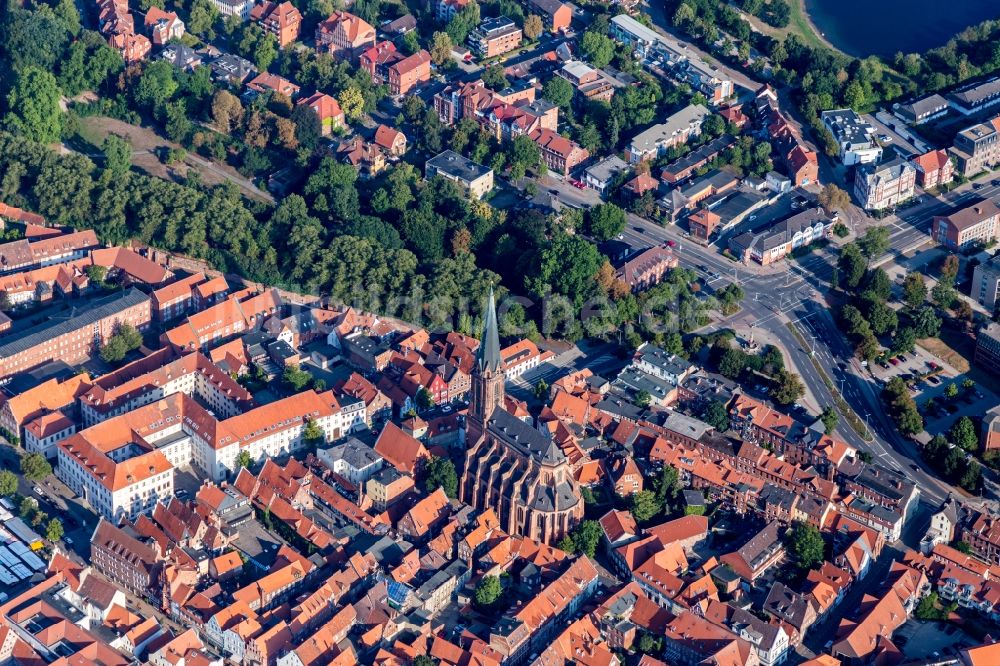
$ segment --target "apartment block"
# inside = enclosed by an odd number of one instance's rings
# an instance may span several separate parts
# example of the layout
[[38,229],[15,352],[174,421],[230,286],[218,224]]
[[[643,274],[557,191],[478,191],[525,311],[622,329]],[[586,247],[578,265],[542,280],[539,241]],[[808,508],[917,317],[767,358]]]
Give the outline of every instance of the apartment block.
[[861,165],[855,170],[854,195],[859,204],[867,210],[883,210],[897,205],[911,198],[914,194],[914,187],[916,183],[916,170],[911,163],[896,154],[890,159],[877,165]]
[[133,288],[126,291],[90,301],[85,308],[74,307],[66,316],[18,331],[16,335],[7,335],[0,339],[0,377],[5,377],[34,368],[50,361],[59,360],[74,364],[86,361],[115,333],[121,324],[128,324],[141,331],[146,329],[150,321],[150,298],[137,289]]
[[958,173],[967,178],[972,177],[984,171],[989,170],[1000,164],[1000,115],[983,122],[966,128],[956,134],[949,153],[955,159]]
[[469,46],[482,58],[490,58],[499,56],[514,50],[522,43],[523,31],[510,19],[501,15],[501,17],[489,18],[483,20],[478,27],[469,34],[468,41]]
[[969,295],[990,311],[995,311],[1000,297],[1000,257],[995,256],[984,263],[977,265],[974,269],[972,282]]
[[407,95],[416,86],[430,80],[430,55],[425,49],[408,56],[398,51],[392,42],[384,41],[366,50],[359,58],[360,67],[368,71],[375,83],[388,85],[391,96]]
[[530,138],[538,145],[541,150],[542,157],[549,169],[566,177],[567,176],[589,158],[589,152],[574,142],[549,129],[540,128],[531,133]]
[[706,107],[699,105],[690,105],[671,116],[663,123],[652,126],[634,137],[626,149],[626,159],[633,165],[643,161],[653,160],[664,155],[669,148],[684,144],[690,139],[700,135],[703,121],[711,113]]
[[1000,324],[991,323],[979,330],[976,339],[976,346],[974,360],[976,366],[995,373],[1000,373]]
[[450,150],[446,151],[428,160],[425,165],[425,175],[428,179],[435,176],[439,176],[457,183],[467,190],[471,197],[475,199],[480,199],[488,192],[493,189],[494,175],[492,170],[476,163]]
[[279,48],[284,48],[296,41],[300,35],[302,20],[302,15],[292,3],[287,1],[279,3],[268,0],[254,6],[250,14],[251,20],[258,24],[265,32],[272,35],[276,38]]
[[852,109],[838,109],[821,112],[821,118],[824,125],[831,133],[838,146],[840,160],[846,166],[878,162],[882,155],[882,149],[874,139],[875,129],[871,124],[865,121]]

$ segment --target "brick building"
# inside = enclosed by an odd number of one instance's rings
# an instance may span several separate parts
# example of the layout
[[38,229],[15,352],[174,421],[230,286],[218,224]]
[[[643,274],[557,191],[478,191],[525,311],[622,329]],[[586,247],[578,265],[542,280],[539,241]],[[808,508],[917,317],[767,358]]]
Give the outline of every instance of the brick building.
[[384,41],[366,50],[359,58],[360,67],[369,73],[376,84],[388,85],[391,96],[407,95],[415,86],[430,80],[430,55],[425,49],[408,56],[398,51],[392,42]]
[[294,42],[300,35],[302,20],[302,16],[298,9],[290,2],[286,1],[279,4],[270,0],[266,0],[262,3],[255,5],[251,11],[250,18],[259,25],[267,33],[274,35],[280,48],[284,48]]
[[549,169],[566,176],[589,158],[589,152],[573,141],[564,137],[549,129],[541,128],[531,133],[530,137],[539,147],[544,161]]
[[376,44],[376,29],[362,19],[350,13],[336,10],[331,16],[318,24],[315,34],[315,41],[317,52],[327,53],[338,58],[356,62],[361,53]]
[[1000,236],[1000,208],[991,200],[984,200],[958,210],[946,216],[935,216],[932,221],[931,234],[933,240],[953,250],[964,249],[975,243],[986,244]]
[[8,336],[0,345],[0,377],[5,377],[28,370],[53,360],[59,360],[74,364],[84,362],[115,333],[120,324],[129,324],[139,330],[144,330],[150,322],[150,298],[133,287],[127,291],[91,301],[86,309],[74,310],[66,318],[54,319],[21,331],[16,336]]

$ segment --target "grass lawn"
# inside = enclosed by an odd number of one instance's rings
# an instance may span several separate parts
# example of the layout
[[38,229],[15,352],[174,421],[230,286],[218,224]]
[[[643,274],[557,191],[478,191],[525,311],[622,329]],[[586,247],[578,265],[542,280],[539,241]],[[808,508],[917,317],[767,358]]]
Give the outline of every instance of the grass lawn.
[[754,16],[741,12],[742,16],[747,19],[754,28],[767,35],[779,39],[783,39],[793,33],[806,45],[814,49],[821,49],[836,50],[832,45],[822,38],[812,25],[805,10],[804,0],[789,0],[791,10],[789,25],[784,28],[778,28],[771,26]]
[[974,351],[960,336],[943,328],[941,334],[944,339],[934,338],[928,338],[917,340],[918,345],[941,359],[960,373],[965,373],[969,371],[970,367],[969,359]]
[[790,33],[794,33],[807,45],[815,49],[831,49],[835,50],[816,30],[811,23],[805,9],[805,4],[804,0],[791,0],[789,3],[791,8],[789,26],[785,29]]

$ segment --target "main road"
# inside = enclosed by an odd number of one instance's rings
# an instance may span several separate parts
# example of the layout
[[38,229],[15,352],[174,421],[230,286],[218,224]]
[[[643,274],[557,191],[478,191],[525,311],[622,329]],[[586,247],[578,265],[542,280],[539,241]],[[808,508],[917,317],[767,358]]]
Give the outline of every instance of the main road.
[[[830,387],[836,388],[848,405],[868,425],[858,434],[843,417],[837,432],[851,445],[868,452],[882,464],[907,476],[917,484],[927,502],[940,502],[954,489],[925,468],[914,442],[900,436],[881,403],[880,390],[867,370],[854,359],[854,351],[837,328],[826,296],[836,253],[828,249],[798,260],[787,260],[782,270],[773,267],[769,270],[738,264],[717,253],[715,249],[694,242],[673,225],[666,227],[629,213],[627,225],[619,239],[637,249],[672,242],[683,266],[691,268],[711,286],[717,289],[730,281],[739,284],[747,294],[742,311],[723,324],[766,329],[783,347],[821,407],[838,404]],[[943,196],[941,200],[928,198],[885,221],[892,229],[890,236],[892,248],[879,262],[886,262],[929,241],[927,234],[932,218],[975,200],[1000,195],[1000,185],[980,184],[978,191],[966,186]],[[594,191],[576,189],[564,182],[553,181],[559,196],[566,204],[585,207],[601,202]]]

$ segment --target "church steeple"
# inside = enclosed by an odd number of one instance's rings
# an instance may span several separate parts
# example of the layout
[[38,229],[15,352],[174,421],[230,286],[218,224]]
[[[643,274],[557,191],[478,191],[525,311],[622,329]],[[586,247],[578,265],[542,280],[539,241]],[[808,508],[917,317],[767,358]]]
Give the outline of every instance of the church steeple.
[[477,369],[481,372],[487,371],[496,372],[500,371],[502,363],[500,352],[499,337],[494,294],[492,287],[489,293],[488,305],[485,313],[483,331],[481,343],[477,351]]
[[504,400],[504,380],[494,293],[491,287],[485,313],[483,331],[476,357],[476,363],[472,376],[471,394],[469,416],[479,421],[479,426],[483,427],[495,408],[502,407]]

